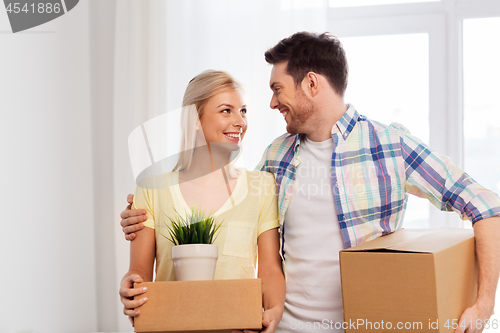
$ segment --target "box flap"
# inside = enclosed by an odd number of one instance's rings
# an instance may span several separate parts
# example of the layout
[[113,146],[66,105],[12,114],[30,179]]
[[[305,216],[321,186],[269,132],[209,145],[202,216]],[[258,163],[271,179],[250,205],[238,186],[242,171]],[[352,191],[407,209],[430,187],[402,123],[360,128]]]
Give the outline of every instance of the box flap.
[[384,251],[405,252],[436,253],[475,236],[472,229],[452,228],[435,228],[433,229],[402,229],[385,236],[377,238],[342,251],[346,252],[357,251]]

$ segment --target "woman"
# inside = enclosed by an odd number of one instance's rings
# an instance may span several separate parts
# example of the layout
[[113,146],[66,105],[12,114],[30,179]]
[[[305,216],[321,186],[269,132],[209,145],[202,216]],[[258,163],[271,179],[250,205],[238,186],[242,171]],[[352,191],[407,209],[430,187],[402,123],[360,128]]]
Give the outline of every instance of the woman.
[[173,244],[160,235],[161,228],[175,213],[190,211],[190,207],[198,207],[207,212],[212,211],[217,219],[224,222],[215,241],[219,248],[219,255],[214,279],[254,278],[258,250],[258,277],[262,280],[264,332],[273,332],[282,316],[285,293],[285,285],[279,253],[278,222],[275,183],[272,175],[265,172],[250,172],[235,169],[231,160],[237,152],[247,129],[246,110],[240,86],[225,72],[209,70],[204,72],[192,79],[188,85],[183,99],[181,152],[174,172],[148,177],[142,180],[137,188],[134,200],[134,208],[145,209],[147,214],[146,228],[136,234],[136,238],[131,243],[130,267],[122,282],[120,293],[125,313],[131,319],[140,314],[140,310],[133,310],[148,300],[140,295],[145,291],[132,288],[134,282],[153,281],[153,266],[156,258],[156,281],[176,280],[171,257],[171,248]]

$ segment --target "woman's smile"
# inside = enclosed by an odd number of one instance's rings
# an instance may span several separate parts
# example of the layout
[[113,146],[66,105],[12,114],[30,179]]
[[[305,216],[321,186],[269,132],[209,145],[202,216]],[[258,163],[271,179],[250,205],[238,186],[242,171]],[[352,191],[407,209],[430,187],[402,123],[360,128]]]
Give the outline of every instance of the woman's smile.
[[224,135],[225,137],[233,142],[239,142],[241,138],[241,132],[227,132],[229,133],[224,133]]

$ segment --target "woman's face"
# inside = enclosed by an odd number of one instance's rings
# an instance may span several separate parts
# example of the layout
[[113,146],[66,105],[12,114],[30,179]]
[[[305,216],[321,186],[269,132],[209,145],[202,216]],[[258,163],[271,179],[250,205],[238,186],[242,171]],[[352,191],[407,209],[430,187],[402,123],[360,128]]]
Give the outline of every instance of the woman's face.
[[242,92],[237,89],[228,89],[213,96],[208,100],[204,108],[200,121],[204,136],[205,142],[227,142],[239,144],[243,138],[247,128],[246,109],[246,105],[244,104]]

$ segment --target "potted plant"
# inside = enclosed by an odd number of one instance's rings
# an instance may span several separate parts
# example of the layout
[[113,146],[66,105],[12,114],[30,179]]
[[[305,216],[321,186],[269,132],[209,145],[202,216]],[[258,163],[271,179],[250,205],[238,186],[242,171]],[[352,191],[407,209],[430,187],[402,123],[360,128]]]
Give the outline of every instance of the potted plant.
[[172,258],[176,275],[177,281],[208,280],[213,280],[215,272],[216,263],[218,256],[218,246],[213,243],[223,222],[217,223],[211,212],[207,214],[200,209],[193,208],[189,214],[185,218],[179,214],[174,218],[168,217],[172,225],[165,224],[168,229],[170,238],[162,234],[162,236],[173,242],[172,253]]

